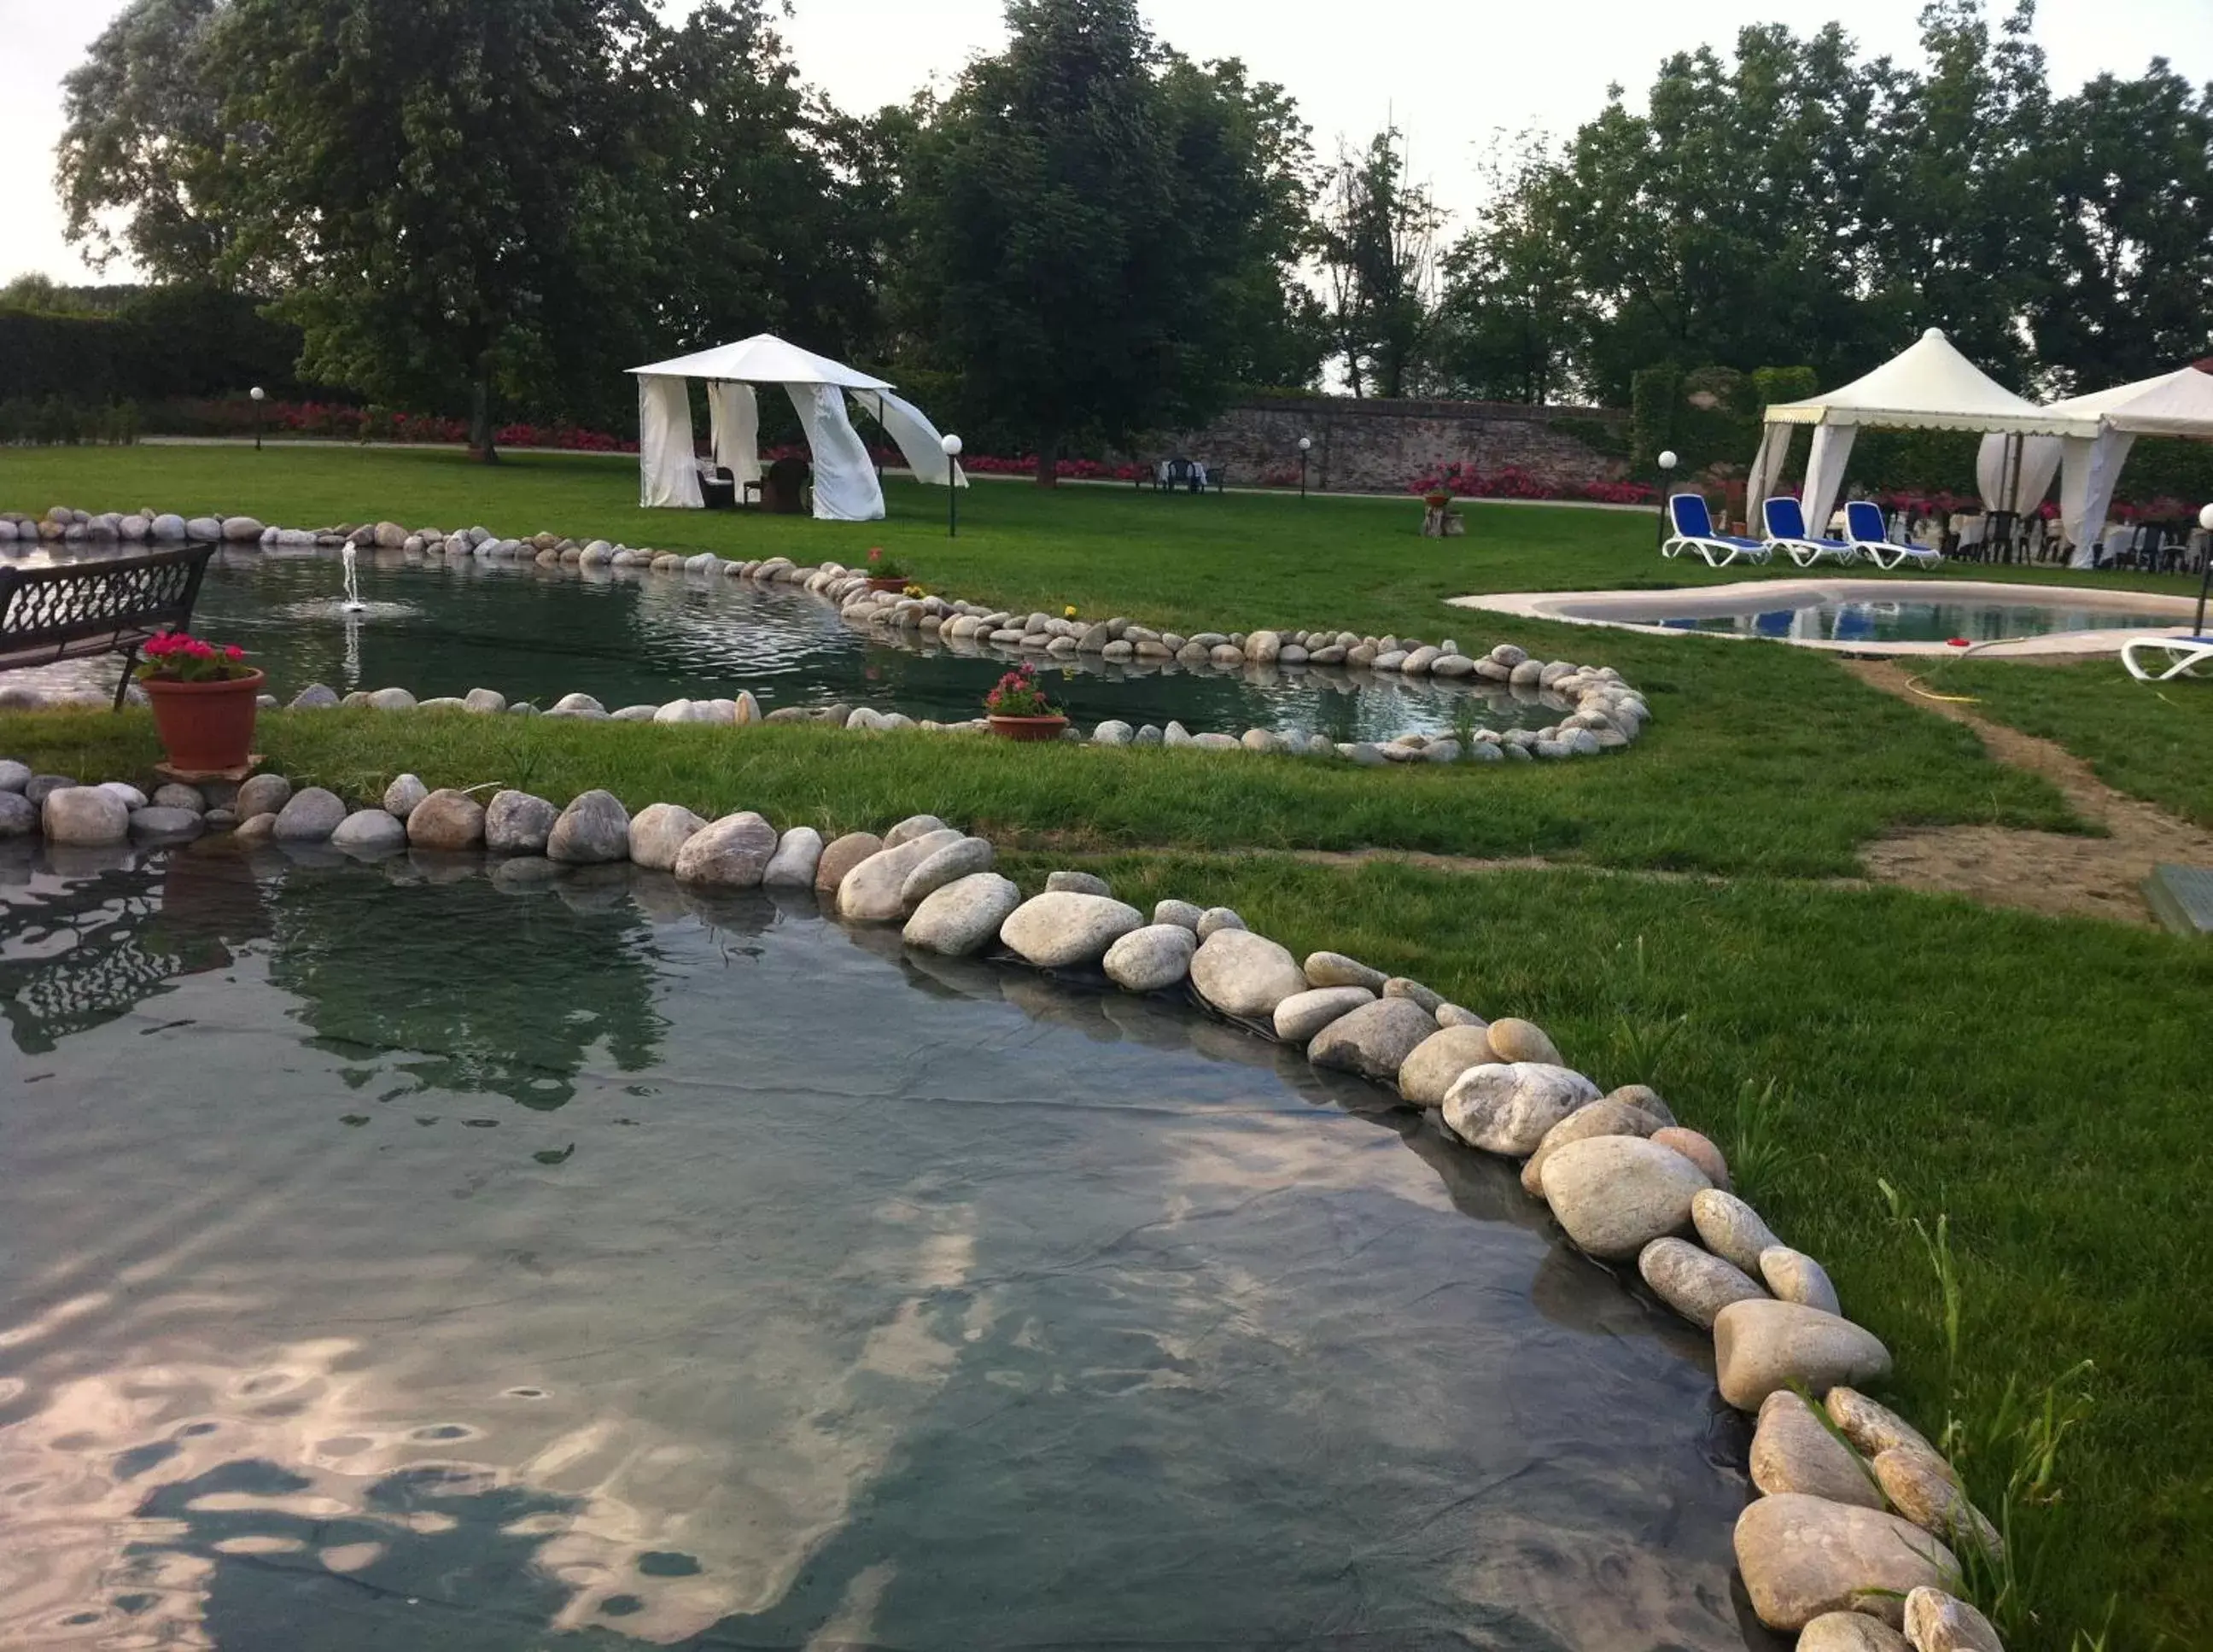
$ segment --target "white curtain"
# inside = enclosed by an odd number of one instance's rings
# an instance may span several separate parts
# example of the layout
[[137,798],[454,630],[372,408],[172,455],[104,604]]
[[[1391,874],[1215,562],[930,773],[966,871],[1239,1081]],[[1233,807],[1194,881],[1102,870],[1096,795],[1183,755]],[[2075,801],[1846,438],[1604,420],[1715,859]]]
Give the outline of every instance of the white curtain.
[[2080,548],[2091,546],[2100,538],[2120,471],[2136,437],[2131,433],[2103,428],[2095,438],[2064,438],[2064,465],[2061,490],[2062,527],[2069,543]]
[[758,401],[752,384],[714,380],[707,384],[712,451],[716,466],[729,470],[740,485],[760,480]]
[[[1815,428],[1805,478],[1804,513],[1808,533],[1817,537],[1825,534],[1844,479],[1845,471],[1856,434],[1856,425],[1824,423]],[[1749,504],[1748,509],[1757,511],[1758,504]]]
[[[1978,493],[1986,511],[2008,511],[2018,515],[2033,514],[2043,502],[2063,460],[2063,443],[2059,437],[2036,436],[2018,437],[1995,431],[1984,436],[1978,449],[1976,469]],[[2017,461],[2018,470],[2009,503],[2006,496],[2007,472]],[[2019,442],[2018,461],[2010,457],[2014,443]]]
[[899,448],[918,480],[931,485],[946,485],[949,474],[953,486],[968,486],[964,471],[943,453],[941,434],[921,411],[893,393],[865,390],[851,393],[854,402],[878,422]]
[[642,374],[639,377],[639,447],[642,508],[704,509],[695,454],[687,381],[680,377]]
[[886,516],[884,502],[869,454],[846,417],[842,391],[825,383],[794,383],[785,386],[805,431],[812,454],[814,475],[814,515],[821,521],[875,521]]
[[1776,486],[1784,473],[1796,427],[1788,424],[1767,424],[1763,426],[1762,436],[1747,477],[1745,512],[1757,531],[1763,531],[1762,502],[1775,491]]

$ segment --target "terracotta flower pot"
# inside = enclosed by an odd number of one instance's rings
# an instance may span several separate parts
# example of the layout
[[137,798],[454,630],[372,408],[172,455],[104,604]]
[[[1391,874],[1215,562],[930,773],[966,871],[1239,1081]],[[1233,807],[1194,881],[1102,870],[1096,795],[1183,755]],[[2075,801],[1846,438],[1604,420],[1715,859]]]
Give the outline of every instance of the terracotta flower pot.
[[1424,502],[1428,508],[1433,510],[1442,510],[1447,508],[1451,501],[1451,495],[1444,492],[1433,492],[1424,496]]
[[869,576],[868,582],[872,590],[881,592],[891,591],[902,591],[911,581],[905,576],[883,577]]
[[228,680],[189,683],[151,679],[144,681],[158,731],[172,767],[183,772],[217,772],[242,768],[249,758],[258,712],[257,700],[266,675],[258,668],[244,677]]
[[987,718],[991,730],[997,737],[1021,741],[1047,741],[1059,739],[1069,722],[1065,716],[1011,716],[992,714]]

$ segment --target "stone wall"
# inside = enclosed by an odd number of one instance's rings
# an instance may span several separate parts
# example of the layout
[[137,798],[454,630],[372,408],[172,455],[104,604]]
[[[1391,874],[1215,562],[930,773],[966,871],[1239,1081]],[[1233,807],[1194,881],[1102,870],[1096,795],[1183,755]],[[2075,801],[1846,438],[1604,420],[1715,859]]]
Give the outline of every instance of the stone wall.
[[1486,475],[1515,467],[1556,486],[1614,480],[1626,473],[1625,461],[1598,451],[1573,431],[1575,424],[1594,421],[1625,436],[1629,415],[1618,410],[1506,403],[1289,398],[1256,399],[1235,406],[1206,429],[1167,438],[1162,449],[1135,455],[1148,463],[1175,450],[1214,466],[1226,466],[1232,486],[1297,482],[1300,436],[1312,437],[1308,485],[1330,491],[1399,493],[1415,479],[1456,461]]

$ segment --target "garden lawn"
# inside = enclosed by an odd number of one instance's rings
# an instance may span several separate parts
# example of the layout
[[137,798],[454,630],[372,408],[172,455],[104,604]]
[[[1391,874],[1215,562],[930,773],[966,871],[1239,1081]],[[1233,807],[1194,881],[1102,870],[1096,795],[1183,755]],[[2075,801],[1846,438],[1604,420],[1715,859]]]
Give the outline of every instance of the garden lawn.
[[[1656,557],[1649,515],[1600,509],[1472,504],[1471,537],[1442,545],[1419,538],[1413,501],[1166,495],[1131,488],[980,484],[965,496],[961,537],[948,541],[935,513],[946,494],[893,480],[890,523],[850,525],[732,513],[639,512],[631,464],[582,455],[527,455],[491,469],[439,450],[147,447],[0,451],[0,500],[37,513],[57,503],[250,513],[285,524],[374,519],[616,536],[685,550],[858,561],[881,542],[929,584],[984,601],[1128,616],[1181,629],[1332,625],[1462,640],[1471,649],[1509,637],[1538,652],[1613,664],[1649,696],[1655,720],[1633,753],[1533,772],[1491,770],[1387,776],[1148,765],[961,757],[942,771],[1006,825],[1077,831],[1100,843],[1379,844],[1487,856],[1539,855],[1661,869],[1833,875],[1856,872],[1857,845],[1895,826],[1965,823],[2077,830],[2060,796],[2044,781],[1991,763],[1972,735],[1864,686],[1816,652],[1724,638],[1674,637],[1489,616],[1445,606],[1443,598],[1476,587],[1680,582],[1708,570]],[[848,765],[942,767],[936,753],[832,747],[805,748],[832,807]]]
[[2213,677],[2183,678],[2162,684],[2143,684],[2129,676],[2117,658],[2031,667],[1971,660],[1941,663],[1922,674],[1922,685],[1933,692],[1974,697],[1974,712],[2035,736],[2054,741],[2086,761],[2106,783],[2205,826],[2213,827]]
[[[2057,1500],[2025,1517],[2016,1551],[2041,1558],[2035,1625],[2009,1625],[2013,1652],[2075,1652],[2070,1636],[2111,1621],[2112,1649],[2213,1643],[2213,1317],[2202,1093],[2213,1009],[2213,951],[2153,930],[1988,911],[1954,900],[1802,881],[1855,870],[1857,846],[1896,825],[1959,821],[2074,827],[2049,785],[1990,762],[1971,734],[1861,685],[1814,650],[1487,619],[1441,603],[1463,590],[1679,584],[1737,577],[1656,558],[1649,515],[1594,510],[1470,504],[1468,540],[1423,542],[1411,502],[1156,496],[1131,490],[980,485],[965,497],[961,538],[942,537],[942,494],[893,484],[893,521],[857,527],[737,515],[637,512],[629,463],[538,455],[488,472],[441,453],[149,448],[0,454],[0,507],[229,509],[290,524],[373,518],[610,536],[681,550],[850,560],[881,543],[931,584],[981,600],[1221,629],[1328,625],[1527,646],[1617,665],[1650,697],[1655,721],[1631,752],[1562,765],[1365,771],[1293,759],[1046,747],[777,726],[742,731],[338,711],[267,717],[260,741],[275,769],[364,797],[405,769],[435,784],[514,783],[558,798],[603,784],[629,802],[759,808],[778,823],[875,827],[925,809],[998,836],[1024,883],[1082,856],[1140,903],[1162,894],[1229,904],[1293,948],[1337,947],[1421,978],[1484,1012],[1529,1014],[1604,1082],[1655,1076],[1686,1119],[1715,1133],[1777,1228],[1829,1265],[1850,1311],[1889,1340],[1900,1362],[1890,1393],[1926,1427],[1961,1417],[1972,1485],[1995,1513],[2011,1448],[1989,1437],[2009,1376],[2037,1389],[2089,1359],[2088,1416],[2063,1448]],[[2155,702],[2081,672],[1969,662],[1939,689],[1983,693],[1994,716],[2048,716],[2059,739],[2094,741],[2095,716],[2124,731]],[[155,747],[143,713],[0,716],[0,753],[82,776],[144,776]],[[1963,1290],[1961,1374],[1948,1375],[1933,1274],[1917,1239],[1889,1215],[1878,1178],[1924,1218],[1948,1214]],[[1373,845],[1632,869],[1442,873],[1399,864],[1316,865],[1274,850]],[[2180,747],[2134,778],[2143,787],[2186,785],[2204,723],[2186,721]]]

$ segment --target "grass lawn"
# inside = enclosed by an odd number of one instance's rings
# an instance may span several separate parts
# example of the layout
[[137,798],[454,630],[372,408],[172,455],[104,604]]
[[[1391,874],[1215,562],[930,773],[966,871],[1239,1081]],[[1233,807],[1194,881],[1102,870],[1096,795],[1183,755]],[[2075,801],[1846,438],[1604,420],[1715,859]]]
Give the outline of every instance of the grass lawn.
[[[490,472],[441,453],[149,448],[0,453],[0,507],[227,509],[290,524],[371,518],[603,534],[678,549],[850,559],[878,543],[956,594],[1220,629],[1326,624],[1530,647],[1615,664],[1651,696],[1654,726],[1629,753],[1558,766],[1368,772],[1291,759],[1044,748],[777,727],[745,732],[331,712],[266,719],[262,742],[277,769],[363,795],[407,768],[435,785],[505,781],[557,797],[605,783],[630,802],[759,808],[778,822],[875,827],[924,809],[999,834],[1026,883],[1078,851],[1135,901],[1169,893],[1228,904],[1295,948],[1337,947],[1420,978],[1479,1010],[1530,1014],[1602,1081],[1655,1077],[1683,1114],[1730,1148],[1747,1188],[1786,1234],[1828,1264],[1850,1308],[1897,1351],[1896,1399],[1932,1430],[1954,1413],[1967,1426],[1965,1466],[1986,1507],[1997,1503],[2012,1448],[1992,1438],[2009,1376],[2039,1387],[2088,1358],[2088,1412],[2062,1451],[2058,1499],[2030,1513],[2015,1545],[2042,1555],[2034,1625],[2012,1625],[2009,1646],[2071,1652],[2071,1632],[2111,1622],[2113,1649],[2213,1643],[2213,1230],[2201,1208],[2210,1160],[2196,1107],[2213,1020],[2213,951],[2152,930],[1990,911],[1956,900],[1804,881],[1855,870],[1856,847],[1896,825],[1970,821],[2065,828],[2075,824],[2047,783],[1990,762],[1970,734],[1862,685],[1814,650],[1482,619],[1439,600],[1464,590],[1681,584],[1741,577],[1657,558],[1647,515],[1474,504],[1466,541],[1421,541],[1411,503],[977,486],[957,541],[943,538],[942,496],[894,484],[892,522],[851,527],[783,519],[635,511],[629,465],[534,454]],[[1978,694],[1988,714],[2073,744],[2119,735],[2112,783],[2202,812],[2213,717],[2082,669],[1967,662],[1942,666],[1936,691]],[[0,753],[88,777],[139,773],[155,753],[143,714],[0,717]],[[1585,869],[1445,874],[1397,865],[1320,866],[1264,850],[1367,845],[1583,861]],[[1877,1178],[1925,1219],[1948,1214],[1961,1291],[1961,1364],[1949,1371],[1933,1272],[1916,1236],[1891,1215]]]
[[2112,658],[2032,668],[1990,661],[1942,662],[1923,676],[1923,686],[1935,692],[1973,696],[1978,714],[2059,744],[2087,761],[2106,783],[2205,826],[2213,827],[2213,680],[2201,675],[2156,685],[2137,682]]

